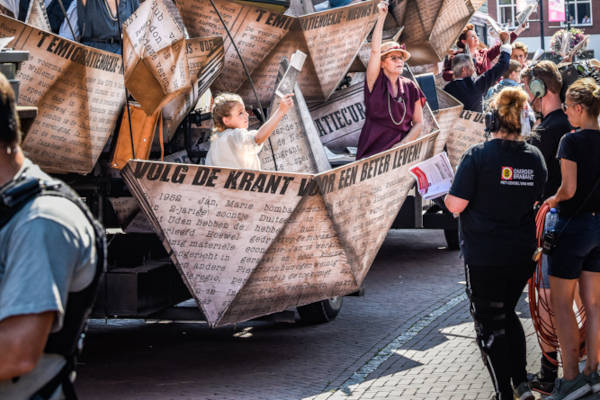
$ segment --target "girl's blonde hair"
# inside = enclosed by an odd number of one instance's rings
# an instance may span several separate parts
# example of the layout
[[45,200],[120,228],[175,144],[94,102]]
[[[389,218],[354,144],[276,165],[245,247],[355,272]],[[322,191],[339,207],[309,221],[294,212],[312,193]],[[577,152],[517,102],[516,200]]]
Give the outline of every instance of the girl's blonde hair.
[[577,104],[581,104],[587,109],[590,116],[597,118],[600,113],[600,87],[593,78],[581,78],[574,82],[568,89],[565,96]]
[[214,130],[218,132],[225,130],[227,127],[224,125],[223,118],[229,116],[233,107],[234,107],[236,103],[244,104],[242,99],[239,95],[231,93],[221,93],[214,99],[212,113],[214,126]]
[[528,99],[528,95],[523,89],[519,88],[508,87],[501,90],[491,101],[490,106],[494,109],[496,109],[499,117],[500,127],[510,133],[515,133],[520,135],[521,131],[521,114]]

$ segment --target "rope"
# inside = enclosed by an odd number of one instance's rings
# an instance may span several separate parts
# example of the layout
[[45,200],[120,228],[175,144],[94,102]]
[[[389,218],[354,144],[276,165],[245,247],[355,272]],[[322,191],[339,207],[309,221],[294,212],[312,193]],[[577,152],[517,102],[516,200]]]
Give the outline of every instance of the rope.
[[[262,125],[267,121],[263,112],[262,105],[249,71],[243,58],[232,35],[214,1],[215,0],[209,0],[218,17],[227,34],[227,35],[231,42],[243,68],[249,84],[256,99],[258,106],[257,113],[258,111],[258,117]],[[272,143],[269,136],[268,141],[274,165],[275,170],[278,170],[278,168]]]
[[[541,349],[545,358],[555,365],[559,365],[559,361],[551,357],[548,353],[544,351],[542,345],[544,344],[554,349],[559,349],[559,344],[553,319],[554,315],[551,305],[551,301],[548,297],[548,290],[544,290],[544,278],[542,272],[542,256],[537,262],[537,264],[534,275],[529,279],[528,286],[529,306],[534,328],[536,332]],[[544,204],[540,208],[536,216],[536,234],[538,247],[542,246],[546,216],[549,210],[549,206]],[[585,311],[582,306],[576,313],[576,318],[579,324],[580,337],[582,342],[580,346],[581,357],[585,351],[584,341],[585,335]],[[547,315],[551,316],[549,321]],[[545,313],[541,313],[542,309]]]

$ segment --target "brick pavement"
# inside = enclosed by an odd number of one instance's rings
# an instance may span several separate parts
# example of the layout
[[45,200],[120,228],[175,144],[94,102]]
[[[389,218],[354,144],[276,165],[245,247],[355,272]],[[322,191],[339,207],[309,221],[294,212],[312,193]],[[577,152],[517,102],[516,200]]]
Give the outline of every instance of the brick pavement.
[[[391,231],[367,277],[365,297],[345,297],[343,310],[334,322],[315,326],[254,322],[211,330],[205,324],[189,323],[146,324],[142,321],[95,321],[90,329],[76,385],[81,400],[130,399],[274,400],[291,399],[335,400],[392,398],[397,399],[488,399],[492,389],[473,340],[473,330],[464,294],[464,275],[457,252],[445,251],[442,231]],[[529,360],[540,359],[534,337],[529,335]],[[526,324],[527,333],[532,334],[531,326]],[[525,311],[526,302],[519,305]]]
[[[312,400],[401,399],[457,400],[480,399],[489,399],[493,394],[493,388],[489,375],[482,362],[476,344],[473,323],[469,313],[466,296],[460,296],[452,307],[426,326],[419,329],[412,339],[381,350],[375,358],[380,358],[376,369],[358,379],[350,379],[339,388],[331,388],[318,396],[306,398]],[[539,371],[541,354],[530,316],[525,293],[517,306],[525,332],[527,341],[528,371]],[[586,396],[585,400],[599,400],[600,396]],[[536,399],[542,398],[536,392]]]

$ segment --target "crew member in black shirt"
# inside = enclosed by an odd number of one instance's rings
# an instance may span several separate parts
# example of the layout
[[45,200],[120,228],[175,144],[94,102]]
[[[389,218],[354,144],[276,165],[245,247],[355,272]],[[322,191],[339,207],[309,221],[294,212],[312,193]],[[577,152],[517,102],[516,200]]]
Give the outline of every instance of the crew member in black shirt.
[[536,247],[534,202],[540,198],[547,176],[545,164],[540,150],[525,142],[521,135],[521,114],[527,102],[527,94],[521,88],[504,88],[492,101],[491,105],[497,125],[489,127],[493,134],[492,140],[472,147],[465,153],[458,167],[450,192],[444,200],[449,211],[460,215],[460,226],[463,242],[467,286],[477,337],[483,360],[491,375],[495,388],[497,400],[513,399],[513,389],[517,392],[518,398],[532,400],[533,396],[527,384],[525,336],[515,308],[528,279],[532,276],[535,266],[531,258]]
[[[530,143],[538,147],[543,154],[548,170],[548,179],[544,191],[544,199],[556,192],[561,183],[560,166],[556,154],[560,140],[564,134],[572,130],[566,115],[562,110],[560,95],[562,87],[562,77],[555,63],[551,61],[546,60],[538,63],[528,69],[525,74],[524,86],[529,95],[530,101],[534,110],[542,115],[542,120],[531,137]],[[541,82],[545,90],[537,98],[528,85],[535,80],[540,82],[532,84],[533,88]]]
[[[554,392],[549,398],[553,400],[567,398],[578,399],[591,391],[600,392],[600,378],[598,374],[600,347],[600,158],[600,127],[598,121],[600,110],[600,87],[589,77],[577,81],[568,88],[563,106],[571,125],[578,128],[576,132],[565,135],[561,140],[558,152],[562,175],[561,184],[556,193],[544,202],[551,207],[559,207],[559,219],[555,229],[558,237],[557,246],[550,255],[550,283],[556,330],[560,344],[564,378],[555,385]],[[573,301],[578,282],[586,314],[586,335],[585,339],[587,358],[583,373],[579,373],[579,331],[573,308]]]
[[475,67],[470,56],[465,54],[458,54],[452,59],[453,81],[444,86],[444,90],[452,95],[464,104],[464,110],[468,110],[478,112],[482,112],[483,106],[483,98],[491,87],[495,85],[507,69],[509,65],[512,48],[510,44],[505,44],[501,46],[501,50],[498,62],[491,68],[478,77],[474,79]]
[[[530,137],[529,142],[540,149],[544,157],[548,171],[548,179],[545,186],[542,199],[544,199],[555,193],[560,185],[561,180],[560,165],[556,156],[560,139],[572,129],[566,114],[562,111],[560,95],[562,87],[562,77],[555,62],[545,60],[537,63],[526,70],[523,76],[524,89],[528,92],[530,104],[537,113],[541,113],[543,119]],[[540,372],[530,376],[530,386],[535,390],[547,395],[553,391],[558,372],[558,367],[542,354]],[[545,299],[550,299],[551,295],[549,283],[547,255],[543,255],[542,264],[542,276],[538,278],[540,296]],[[544,341],[539,341],[544,354],[557,361],[557,349]],[[540,318],[545,321],[550,321],[551,317],[544,307],[539,307]]]

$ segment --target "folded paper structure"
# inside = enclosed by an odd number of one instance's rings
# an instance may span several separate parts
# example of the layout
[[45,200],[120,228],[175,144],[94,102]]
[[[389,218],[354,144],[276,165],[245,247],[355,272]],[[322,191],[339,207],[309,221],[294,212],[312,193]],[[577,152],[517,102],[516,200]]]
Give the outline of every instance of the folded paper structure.
[[[377,15],[376,0],[371,0],[307,15],[297,17],[280,14],[252,5],[222,0],[215,0],[215,4],[230,31],[253,80],[261,102],[266,104],[271,100],[280,60],[284,57],[290,57],[296,50],[300,50],[309,56],[298,78],[299,85],[305,97],[309,100],[323,100],[331,95],[350,67],[362,43],[372,28]],[[248,103],[256,103],[240,60],[225,30],[212,6],[208,0],[178,0],[176,2],[188,31],[194,36],[218,35],[225,38],[225,66],[222,77],[214,84],[217,90],[233,92],[240,92]]]
[[484,0],[407,0],[404,22],[405,27],[402,38],[412,56],[408,63],[412,65],[430,64],[441,61],[475,12],[483,5]]
[[11,18],[0,15],[0,37],[14,37],[9,46],[15,49],[30,51],[29,59],[23,62],[17,75],[20,82],[19,105],[38,106],[38,113],[23,143],[23,148],[27,155],[45,171],[53,173],[76,173],[85,174],[91,171],[114,129],[125,99],[121,59],[119,55],[89,47],[33,27]]
[[408,171],[411,166],[431,156],[437,132],[404,145],[333,170],[317,174],[240,170],[160,162],[132,160],[123,170],[124,179],[144,210],[210,325],[214,327],[239,322],[285,309],[356,291],[363,281],[389,229],[414,182]]
[[147,0],[123,23],[123,47],[125,63],[125,83],[131,94],[140,104],[146,113],[150,115],[183,93],[189,94],[198,83],[200,77],[198,73],[210,58],[223,57],[223,39],[217,36],[186,39],[185,30],[177,9],[169,5],[169,0]]

